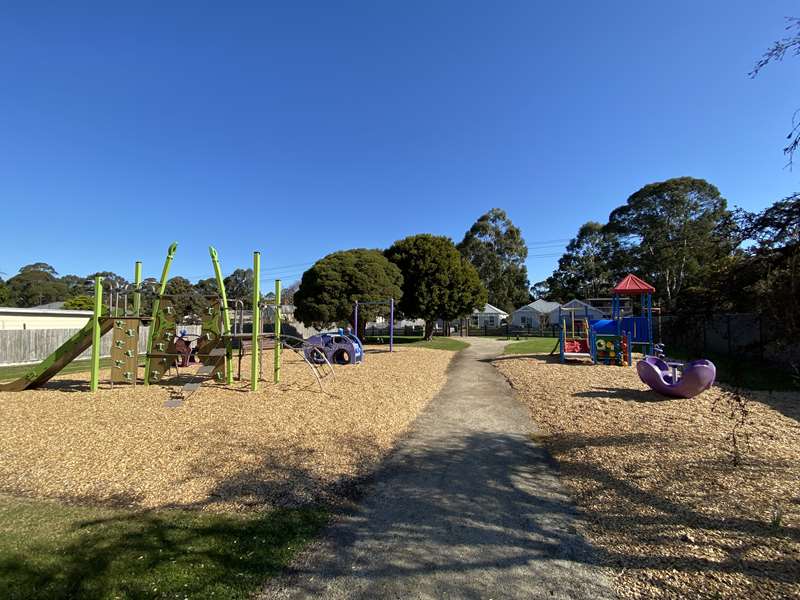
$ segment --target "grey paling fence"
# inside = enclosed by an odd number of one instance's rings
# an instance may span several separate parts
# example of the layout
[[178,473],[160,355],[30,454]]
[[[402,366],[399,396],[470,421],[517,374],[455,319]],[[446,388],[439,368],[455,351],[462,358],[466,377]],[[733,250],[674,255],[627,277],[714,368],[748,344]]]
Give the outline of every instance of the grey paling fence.
[[[36,363],[44,359],[76,333],[80,329],[27,329],[23,330],[0,330],[0,364],[6,366]],[[101,357],[109,357],[112,340],[112,332],[108,332],[101,340]],[[149,327],[142,327],[139,331],[139,353],[145,353]],[[202,331],[199,325],[184,325],[178,327],[178,331],[185,329],[188,334],[198,334]],[[79,356],[77,360],[91,359],[91,348]]]
[[696,357],[711,354],[786,365],[792,365],[800,362],[800,343],[785,339],[781,330],[781,324],[772,318],[755,313],[721,313],[708,315],[697,314],[681,315],[664,315],[660,321],[660,333],[657,319],[654,327],[656,341],[663,341],[667,346],[667,352],[672,348],[683,350]]

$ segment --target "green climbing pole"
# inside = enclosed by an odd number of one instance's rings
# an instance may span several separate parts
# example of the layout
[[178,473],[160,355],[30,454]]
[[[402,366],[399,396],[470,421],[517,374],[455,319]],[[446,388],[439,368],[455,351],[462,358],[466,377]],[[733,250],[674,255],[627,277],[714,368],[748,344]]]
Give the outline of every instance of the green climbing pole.
[[91,371],[90,388],[92,392],[97,391],[99,383],[100,351],[100,346],[102,337],[100,323],[100,319],[102,311],[102,298],[103,294],[102,277],[96,275],[94,285],[94,291],[95,295],[94,304],[94,309],[92,319],[92,340]]
[[253,273],[252,328],[251,359],[251,391],[258,391],[260,358],[260,352],[259,348],[261,328],[260,321],[260,252],[256,251],[253,256]]
[[141,293],[140,289],[142,280],[142,262],[137,260],[135,264],[134,277],[133,309],[134,316],[138,317],[140,316],[141,302]]
[[164,266],[162,271],[158,295],[153,304],[153,319],[148,337],[147,350],[147,357],[145,363],[144,384],[149,386],[150,380],[151,360],[149,356],[152,352],[154,328],[154,323],[159,311],[160,300],[164,293],[167,282],[170,269],[177,247],[177,242],[173,242],[169,247]]
[[[209,246],[209,250],[221,299],[223,324],[223,335],[230,336],[231,331],[230,316],[228,302],[220,264],[217,252],[213,246]],[[228,337],[227,342],[225,365],[226,369],[226,381],[228,385],[233,384],[232,353],[232,346],[230,342],[230,337]]]

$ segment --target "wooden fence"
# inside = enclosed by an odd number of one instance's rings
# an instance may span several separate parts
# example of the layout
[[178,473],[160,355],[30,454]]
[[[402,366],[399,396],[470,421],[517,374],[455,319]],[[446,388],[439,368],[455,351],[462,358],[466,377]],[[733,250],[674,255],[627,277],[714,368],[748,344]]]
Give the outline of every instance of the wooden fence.
[[[0,330],[0,364],[5,366],[35,363],[44,359],[76,333],[80,329],[28,329],[24,330]],[[109,357],[112,340],[112,332],[108,332],[101,340],[101,357]],[[139,353],[145,353],[149,327],[144,327],[139,329]],[[186,325],[178,328],[192,334],[200,334],[201,326]],[[79,356],[78,360],[91,358],[91,348]]]

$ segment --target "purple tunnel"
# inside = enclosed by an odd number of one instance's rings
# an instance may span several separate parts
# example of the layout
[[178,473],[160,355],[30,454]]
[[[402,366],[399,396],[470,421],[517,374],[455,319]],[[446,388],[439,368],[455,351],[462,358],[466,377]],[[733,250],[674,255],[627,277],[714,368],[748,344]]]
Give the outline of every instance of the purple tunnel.
[[689,362],[683,368],[683,373],[674,382],[670,367],[666,362],[657,357],[649,356],[637,363],[637,371],[641,380],[655,391],[664,395],[681,398],[692,398],[709,388],[715,382],[716,370],[715,366],[711,361],[703,359]]

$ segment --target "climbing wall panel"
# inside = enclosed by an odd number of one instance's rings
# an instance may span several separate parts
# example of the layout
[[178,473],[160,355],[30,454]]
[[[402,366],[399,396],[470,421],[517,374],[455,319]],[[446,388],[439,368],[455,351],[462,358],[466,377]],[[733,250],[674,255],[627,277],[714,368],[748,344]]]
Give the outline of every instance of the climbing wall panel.
[[111,353],[111,379],[113,383],[124,383],[135,384],[137,379],[138,359],[139,319],[122,318],[114,318]]

